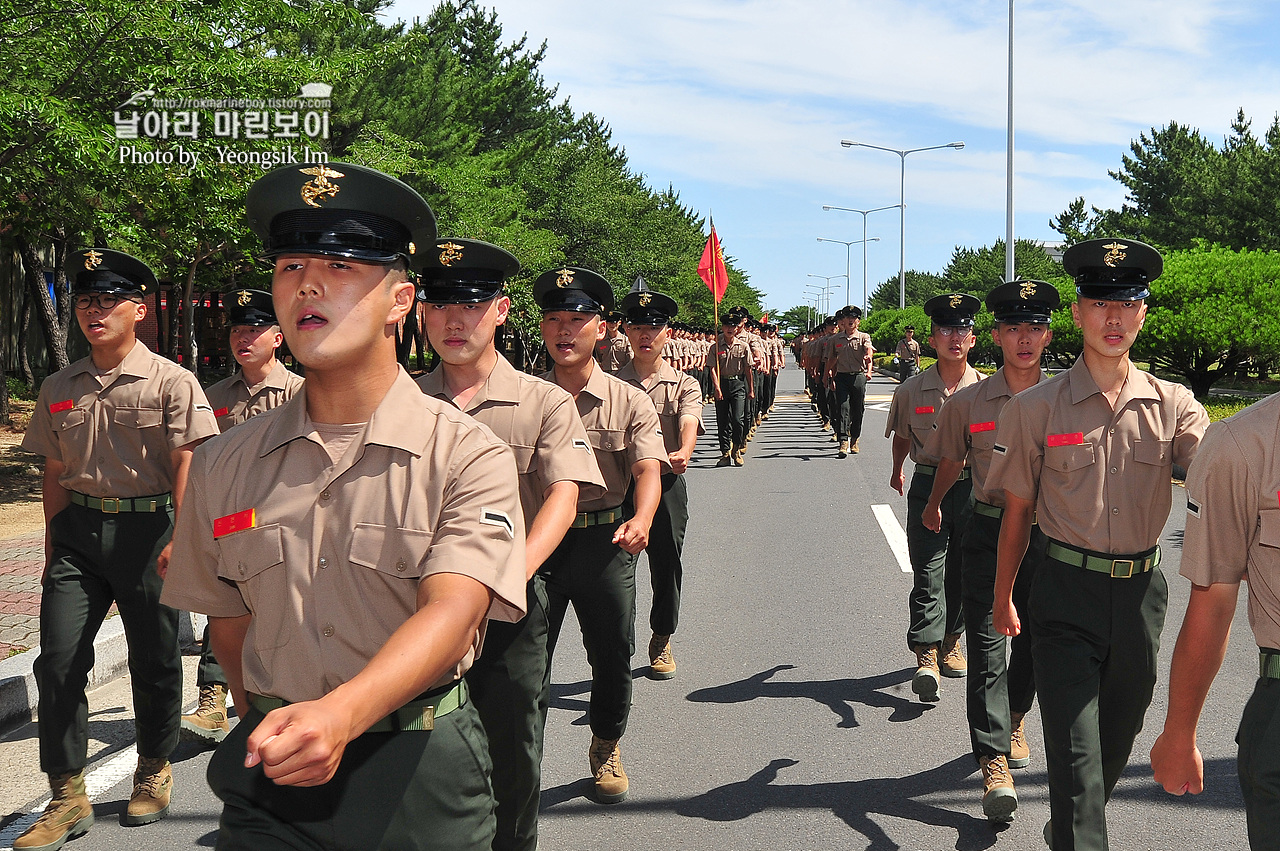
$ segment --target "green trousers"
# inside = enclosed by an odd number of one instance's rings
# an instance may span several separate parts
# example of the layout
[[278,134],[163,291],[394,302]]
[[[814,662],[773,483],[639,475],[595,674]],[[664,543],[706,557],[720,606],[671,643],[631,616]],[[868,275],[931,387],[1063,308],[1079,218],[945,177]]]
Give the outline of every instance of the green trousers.
[[[973,753],[977,758],[1009,755],[1012,713],[1025,714],[1031,707],[1035,693],[1029,624],[1024,619],[1022,632],[1011,640],[994,629],[992,616],[998,542],[1001,520],[974,512],[962,539],[962,600],[967,648],[967,716]],[[1013,591],[1013,601],[1019,613],[1025,615],[1030,591],[1046,541],[1038,526],[1033,526],[1031,543],[1019,569]]]
[[482,652],[465,678],[486,733],[493,768],[491,777],[496,805],[496,833],[492,848],[496,851],[536,849],[543,740],[543,720],[540,704],[547,663],[547,597],[543,578],[536,574],[526,586],[527,614],[518,624],[489,620]]
[[197,687],[216,684],[225,686],[227,682],[226,676],[220,664],[215,657],[211,644],[209,627],[206,622],[202,640],[202,649],[197,668]]
[[715,401],[719,446],[721,453],[727,453],[734,449],[745,446],[747,426],[746,421],[746,407],[747,395],[745,379],[740,377],[728,377],[720,376],[720,385],[722,398]]
[[1252,851],[1280,851],[1280,736],[1275,735],[1280,728],[1280,681],[1260,677],[1244,711],[1236,739],[1238,746],[1238,776],[1245,804],[1249,842]]
[[638,556],[627,553],[611,541],[622,520],[611,523],[569,529],[558,547],[539,570],[546,583],[548,606],[547,663],[540,705],[544,723],[549,706],[552,659],[567,608],[572,602],[581,630],[592,679],[589,706],[589,723],[593,734],[603,739],[619,739],[626,730],[633,689],[631,662],[635,647],[634,629],[636,610],[635,568]]
[[834,377],[835,386],[834,429],[838,439],[853,442],[859,440],[865,412],[865,397],[868,380],[864,371],[855,373],[836,373]]
[[181,660],[177,636],[178,612],[159,603],[163,583],[156,571],[156,558],[172,536],[172,509],[149,513],[108,514],[72,503],[50,520],[51,560],[43,582],[40,617],[40,653],[33,667],[39,693],[38,728],[41,771],[50,774],[78,771],[86,765],[88,728],[87,678],[94,661],[93,641],[113,601],[117,605],[126,636],[138,753],[149,758],[168,758],[177,745],[181,707]]
[[489,851],[494,835],[493,800],[489,781],[490,761],[484,733],[474,705],[469,702],[435,721],[434,731],[364,734],[347,744],[335,776],[327,783],[312,787],[279,786],[264,775],[262,767],[244,768],[245,742],[264,717],[257,709],[249,709],[216,750],[206,770],[210,788],[224,804],[215,848],[225,851]]
[[662,476],[662,496],[652,524],[647,548],[652,594],[650,625],[653,633],[659,635],[674,634],[678,625],[682,579],[682,551],[688,518],[688,491],[684,476],[668,473]]
[[921,518],[933,485],[933,475],[924,473],[916,468],[907,495],[906,537],[914,578],[913,588],[909,597],[909,627],[907,635],[908,646],[940,644],[945,636],[963,632],[963,615],[961,595],[962,575],[960,538],[969,523],[972,510],[971,483],[968,478],[956,482],[943,498],[941,505],[941,531],[936,533],[924,527]]
[[1105,851],[1108,847],[1105,806],[1125,766],[1151,700],[1156,678],[1156,661],[1167,605],[1167,583],[1159,568],[1122,580],[1067,564],[1046,556],[1038,567],[1028,606],[1035,677],[1045,742],[1054,851]]

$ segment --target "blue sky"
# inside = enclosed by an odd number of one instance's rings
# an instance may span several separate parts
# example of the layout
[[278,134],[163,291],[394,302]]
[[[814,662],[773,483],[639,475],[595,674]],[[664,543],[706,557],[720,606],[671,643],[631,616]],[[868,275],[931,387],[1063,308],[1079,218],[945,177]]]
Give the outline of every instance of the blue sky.
[[[686,205],[713,216],[726,251],[766,295],[765,305],[777,311],[805,302],[805,288],[826,285],[808,274],[833,276],[832,308],[844,303],[846,247],[816,239],[861,240],[861,215],[822,210],[823,204],[863,209],[898,204],[900,159],[896,154],[839,146],[844,138],[903,150],[964,140],[965,149],[917,152],[906,157],[906,267],[940,273],[956,246],[986,246],[1005,235],[1005,148],[1008,3],[1003,0],[807,0],[648,0],[644,3],[591,0],[492,0],[507,35],[549,45],[542,72],[578,112],[592,111],[607,121],[635,169],[657,188],[673,183]],[[1124,189],[1108,176],[1138,134],[1174,121],[1193,125],[1219,145],[1239,107],[1262,134],[1280,107],[1280,12],[1270,0],[1018,0],[1015,11],[1015,232],[1018,239],[1056,240],[1048,221],[1078,196],[1104,208],[1121,204]],[[898,210],[869,216],[868,287],[898,274],[900,244]],[[397,0],[388,16],[409,19],[429,13],[432,0]],[[861,246],[853,245],[851,302],[862,303]]]

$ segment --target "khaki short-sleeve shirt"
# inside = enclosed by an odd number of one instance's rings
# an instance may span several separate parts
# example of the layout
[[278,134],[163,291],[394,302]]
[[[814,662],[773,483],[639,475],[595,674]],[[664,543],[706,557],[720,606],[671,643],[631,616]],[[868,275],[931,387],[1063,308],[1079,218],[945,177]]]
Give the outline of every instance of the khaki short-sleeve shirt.
[[129,498],[170,493],[173,487],[169,456],[173,450],[220,433],[210,405],[193,374],[137,342],[116,369],[101,374],[87,357],[48,377],[42,384],[34,412],[21,446],[26,450],[61,463],[66,467],[58,482],[63,488],[96,498],[110,497]]
[[[424,395],[403,369],[363,430],[337,463],[332,462],[305,410],[306,388],[283,406],[254,418],[200,447],[193,458],[185,501],[175,530],[173,557],[161,599],[164,604],[217,617],[252,615],[242,654],[244,685],[250,691],[294,702],[317,699],[358,674],[400,626],[416,613],[419,584],[436,573],[456,573],[476,579],[494,592],[488,618],[518,622],[526,608],[524,529],[512,450],[490,431],[453,407]],[[483,640],[483,624],[463,657],[434,686],[447,684],[468,671]]]
[[870,357],[873,350],[870,336],[863,331],[856,331],[851,335],[839,334],[832,336],[829,350],[834,361],[834,371],[838,373],[861,373],[866,371],[866,359]]
[[706,433],[702,421],[702,410],[701,389],[696,379],[677,371],[664,361],[660,366],[658,372],[647,385],[636,372],[634,361],[619,370],[617,377],[633,385],[647,394],[657,410],[666,451],[670,454],[680,450],[680,420],[691,416],[698,421],[698,435]]
[[1208,428],[1186,480],[1187,512],[1180,573],[1200,586],[1248,580],[1248,615],[1258,646],[1280,649],[1280,425],[1280,395],[1274,395]]
[[279,406],[294,396],[305,380],[289,370],[278,360],[263,382],[251,387],[247,385],[241,371],[210,386],[205,392],[221,430],[224,431],[256,415]]
[[[925,450],[929,455],[955,462],[966,462],[971,469],[974,499],[999,507],[1004,507],[1004,491],[988,491],[985,486],[990,468],[998,421],[1001,411],[1012,396],[1003,367],[987,379],[955,392],[942,408],[935,423],[933,434],[926,443]],[[1040,371],[1039,382],[1048,379],[1044,372]]]
[[713,348],[708,350],[707,365],[709,369],[713,367],[713,359],[718,357],[719,361],[718,365],[720,378],[733,378],[744,377],[751,362],[751,354],[749,345],[740,335],[730,344],[726,345],[721,341]]
[[926,444],[932,435],[934,424],[945,403],[959,391],[983,380],[984,376],[968,364],[955,389],[949,392],[941,378],[935,364],[897,386],[892,400],[885,433],[886,438],[896,434],[911,440],[910,458],[914,463],[936,466],[940,458],[926,450]]
[[630,361],[632,356],[629,340],[620,330],[612,339],[605,339],[598,342],[595,349],[595,355],[598,362],[605,371],[611,374]]
[[1080,357],[1071,369],[1012,398],[1001,413],[987,485],[988,491],[998,489],[1036,504],[1038,521],[1046,536],[1076,547],[1109,554],[1135,554],[1155,546],[1171,509],[1171,465],[1190,465],[1209,421],[1206,413],[1186,386],[1161,380],[1130,365],[1130,373],[1113,410]]
[[897,346],[895,354],[902,360],[907,360],[914,361],[919,358],[921,351],[920,345],[915,339],[909,340],[903,338]]
[[[546,489],[558,481],[575,481],[579,487],[579,498],[597,498],[604,493],[604,483],[595,456],[571,395],[551,382],[518,371],[500,355],[488,379],[468,402],[465,413],[487,426],[513,449],[520,481],[520,498],[527,529],[542,506]],[[416,380],[418,386],[430,396],[455,405],[445,386],[442,367]]]
[[[659,460],[663,473],[670,469],[657,412],[649,397],[640,390],[601,369],[593,369],[585,387],[576,398],[576,408],[590,440],[607,489],[603,496],[587,499],[579,498],[578,512],[589,512],[615,508],[622,504],[632,480],[632,466],[638,461],[652,459]],[[541,376],[546,380],[555,382],[554,368]]]

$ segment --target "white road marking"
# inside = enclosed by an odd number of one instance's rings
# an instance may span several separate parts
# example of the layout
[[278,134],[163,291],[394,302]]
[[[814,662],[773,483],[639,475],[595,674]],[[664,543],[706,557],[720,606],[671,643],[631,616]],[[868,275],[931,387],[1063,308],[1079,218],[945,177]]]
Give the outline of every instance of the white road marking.
[[[85,778],[86,795],[93,801],[126,778],[132,775],[137,766],[138,755],[135,743],[126,748],[88,771]],[[0,851],[12,851],[14,841],[36,822],[51,800],[51,796],[45,796],[30,812],[16,819],[0,831]],[[233,707],[234,703],[229,693],[227,699],[227,707]],[[194,712],[194,706],[189,709]]]
[[899,522],[893,509],[890,505],[880,504],[871,506],[873,512],[892,551],[903,573],[913,573],[909,558],[906,534]]

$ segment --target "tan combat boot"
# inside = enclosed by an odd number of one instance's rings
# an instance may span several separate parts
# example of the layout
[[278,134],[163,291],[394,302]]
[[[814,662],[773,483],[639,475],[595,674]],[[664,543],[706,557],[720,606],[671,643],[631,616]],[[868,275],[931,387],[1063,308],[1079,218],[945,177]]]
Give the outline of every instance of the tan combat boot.
[[919,696],[922,701],[933,702],[939,700],[940,678],[938,660],[938,645],[919,645],[914,648],[917,659],[917,670],[912,679],[912,691]]
[[52,798],[39,819],[12,843],[15,851],[54,851],[70,840],[85,834],[94,823],[93,807],[85,791],[83,771],[49,776]]
[[942,675],[951,678],[964,677],[967,673],[967,662],[959,645],[961,634],[951,634],[946,636],[942,645],[940,667]]
[[170,763],[164,758],[146,758],[139,755],[138,767],[135,772],[133,790],[122,820],[123,826],[138,826],[152,823],[164,818],[168,814],[172,787],[172,777]]
[[649,679],[660,680],[672,679],[675,675],[676,666],[670,644],[670,636],[654,634],[649,644],[649,651],[650,667],[648,675]]
[[1004,755],[993,757],[983,757],[979,759],[983,778],[984,788],[982,804],[984,814],[990,822],[1007,822],[1013,820],[1013,815],[1017,807],[1017,798],[1012,779]]
[[855,439],[851,445],[851,454],[859,454],[859,440]]
[[724,452],[715,466],[718,467],[724,467],[732,465],[732,452]]
[[1010,753],[1008,760],[1009,768],[1024,768],[1030,764],[1030,752],[1025,737],[1024,721],[1025,715],[1021,713],[1011,713],[1011,730]]
[[740,467],[745,465],[745,446],[734,451],[733,456],[733,464]]
[[843,440],[839,442],[838,455],[839,458],[844,458],[848,455],[850,447],[848,440]]
[[220,684],[200,686],[198,704],[195,713],[181,716],[181,730],[183,739],[197,744],[203,747],[212,747],[225,738],[230,728],[226,706],[227,686]]
[[593,735],[589,755],[590,766],[594,779],[595,798],[599,803],[608,804],[619,802],[627,797],[629,782],[621,763],[617,739],[609,740],[601,739]]

